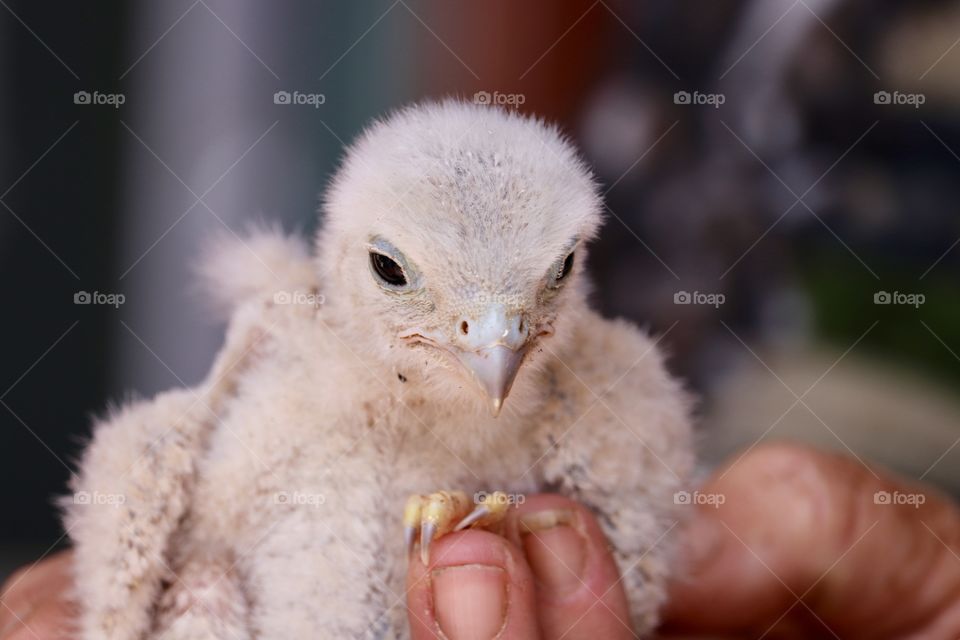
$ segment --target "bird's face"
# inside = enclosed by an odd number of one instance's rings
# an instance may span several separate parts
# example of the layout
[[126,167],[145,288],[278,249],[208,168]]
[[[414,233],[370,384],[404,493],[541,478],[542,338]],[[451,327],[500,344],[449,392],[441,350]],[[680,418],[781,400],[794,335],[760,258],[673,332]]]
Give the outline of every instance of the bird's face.
[[[383,123],[352,150],[328,201],[328,220],[320,242],[337,245],[333,266],[357,322],[399,370],[423,369],[448,392],[457,388],[485,402],[494,416],[498,415],[515,381],[564,325],[584,296],[581,270],[586,242],[595,232],[599,219],[593,183],[564,143],[543,125],[493,110],[447,104],[435,108],[432,123],[418,121],[417,145],[404,144],[408,137],[397,138],[411,122]],[[472,136],[461,129],[476,123],[480,131]]]
[[[425,237],[415,244],[417,249],[410,255],[386,237],[380,234],[371,236],[365,248],[368,255],[370,280],[390,312],[386,325],[403,347],[441,358],[475,383],[476,390],[484,395],[493,415],[497,416],[524,362],[540,341],[553,335],[565,287],[575,288],[578,243],[576,236],[559,245],[545,261],[541,250],[515,251],[511,261],[502,250],[505,243],[454,247],[424,245]],[[471,252],[482,265],[467,259]],[[533,264],[519,266],[528,260]]]

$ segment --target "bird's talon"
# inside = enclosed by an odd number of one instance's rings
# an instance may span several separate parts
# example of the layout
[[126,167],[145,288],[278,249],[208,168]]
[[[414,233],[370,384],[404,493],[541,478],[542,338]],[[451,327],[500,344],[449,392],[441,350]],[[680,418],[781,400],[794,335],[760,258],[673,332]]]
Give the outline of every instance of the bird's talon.
[[429,562],[429,551],[431,543],[436,533],[437,529],[435,524],[429,522],[424,524],[421,530],[420,552],[421,558],[421,562],[426,566]]
[[404,545],[408,555],[413,549],[416,537],[416,527],[405,525],[404,528]]
[[419,536],[421,561],[426,565],[429,561],[430,547],[435,540],[449,533],[472,527],[496,530],[505,516],[508,505],[506,495],[501,492],[483,494],[474,506],[463,491],[440,491],[428,495],[416,494],[409,497],[405,505],[403,521],[404,529],[404,545],[408,552],[412,552]]
[[489,509],[484,505],[480,504],[471,513],[464,518],[455,526],[454,531],[459,531],[468,527],[490,513]]

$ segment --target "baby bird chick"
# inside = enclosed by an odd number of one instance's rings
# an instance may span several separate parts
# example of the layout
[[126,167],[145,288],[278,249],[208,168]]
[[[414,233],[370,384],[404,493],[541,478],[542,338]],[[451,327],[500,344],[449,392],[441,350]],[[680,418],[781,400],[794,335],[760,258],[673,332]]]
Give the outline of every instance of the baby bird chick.
[[[432,540],[460,526],[496,527],[511,496],[547,490],[561,492],[594,508],[613,547],[631,602],[635,630],[644,635],[656,624],[670,566],[669,530],[677,522],[673,494],[684,485],[692,464],[688,403],[680,386],[668,375],[655,342],[627,322],[603,320],[587,306],[586,249],[601,223],[601,204],[590,173],[556,128],[512,112],[450,101],[407,108],[371,126],[349,150],[324,200],[322,227],[313,246],[275,231],[260,231],[241,242],[223,243],[206,254],[203,271],[211,291],[231,314],[225,344],[204,383],[124,406],[98,421],[72,487],[77,494],[122,496],[122,500],[67,500],[65,524],[76,546],[76,572],[84,638],[102,640],[146,638],[405,638],[404,574],[418,537],[424,561]],[[542,526],[563,521],[562,514],[545,514]]]

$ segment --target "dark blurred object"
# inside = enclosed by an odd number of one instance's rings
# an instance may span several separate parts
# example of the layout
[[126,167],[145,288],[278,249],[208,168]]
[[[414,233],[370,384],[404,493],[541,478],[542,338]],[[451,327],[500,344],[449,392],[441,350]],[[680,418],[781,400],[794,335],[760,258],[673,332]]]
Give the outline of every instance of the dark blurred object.
[[3,317],[4,347],[0,377],[0,434],[0,484],[6,487],[0,525],[4,540],[55,541],[60,529],[52,503],[53,496],[64,494],[70,463],[78,450],[89,412],[102,410],[106,396],[107,364],[115,343],[108,322],[108,306],[74,307],[73,295],[83,288],[106,284],[115,252],[119,220],[117,183],[119,168],[117,115],[105,109],[90,110],[80,123],[72,95],[83,86],[115,87],[126,18],[126,2],[61,5],[53,16],[49,7],[21,1],[0,9],[0,40],[4,102],[0,217],[0,295],[5,302]]

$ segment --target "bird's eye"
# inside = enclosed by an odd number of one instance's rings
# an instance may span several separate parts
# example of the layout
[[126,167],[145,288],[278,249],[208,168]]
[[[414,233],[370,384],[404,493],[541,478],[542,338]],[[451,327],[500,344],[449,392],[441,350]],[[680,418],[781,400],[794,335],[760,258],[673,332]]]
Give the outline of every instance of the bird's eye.
[[574,253],[572,250],[565,258],[557,260],[553,265],[548,273],[548,278],[547,287],[554,290],[558,289],[563,285],[565,280],[571,272],[574,265]]
[[562,264],[556,276],[556,280],[559,281],[563,280],[571,271],[573,267],[574,261],[574,252],[571,252],[565,259]]
[[403,287],[407,285],[407,279],[403,269],[398,263],[389,257],[380,253],[371,251],[370,254],[372,268],[375,274],[385,283],[393,287]]

